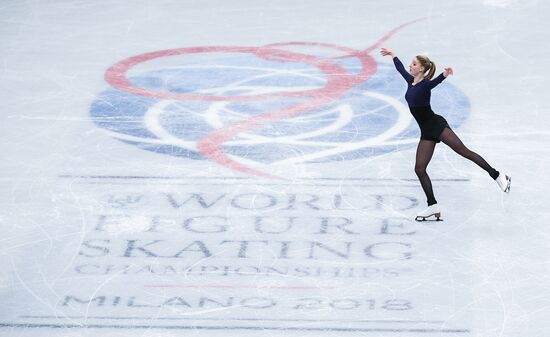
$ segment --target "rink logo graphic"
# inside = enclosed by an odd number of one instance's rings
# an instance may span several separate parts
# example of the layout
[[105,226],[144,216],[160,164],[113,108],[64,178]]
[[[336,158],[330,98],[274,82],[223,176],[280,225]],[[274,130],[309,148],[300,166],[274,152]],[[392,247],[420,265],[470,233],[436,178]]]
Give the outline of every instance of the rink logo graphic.
[[[297,42],[273,44],[261,47],[197,47],[158,51],[140,55],[120,61],[108,69],[105,80],[113,87],[104,91],[91,107],[91,114],[95,124],[107,131],[115,138],[149,151],[193,159],[206,159],[247,174],[273,178],[277,176],[267,172],[283,172],[294,164],[346,160],[378,155],[413,146],[417,143],[419,131],[403,99],[405,84],[392,65],[378,64],[370,54],[376,51],[381,43],[402,27],[398,27],[364,51],[329,44]],[[438,87],[431,104],[444,115],[453,127],[458,127],[468,115],[469,100],[456,88],[447,82]]]

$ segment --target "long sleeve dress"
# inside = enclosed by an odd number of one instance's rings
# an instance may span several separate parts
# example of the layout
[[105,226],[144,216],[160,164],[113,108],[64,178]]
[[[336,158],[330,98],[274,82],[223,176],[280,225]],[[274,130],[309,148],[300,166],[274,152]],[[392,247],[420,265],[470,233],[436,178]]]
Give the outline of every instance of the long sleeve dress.
[[394,57],[393,61],[397,70],[407,82],[408,87],[405,95],[405,99],[413,116],[419,125],[421,132],[421,139],[440,142],[439,138],[444,129],[449,126],[445,118],[433,112],[430,104],[431,94],[431,90],[443,81],[445,77],[442,73],[433,80],[429,80],[425,79],[413,85],[414,77],[408,72],[405,69],[398,57]]

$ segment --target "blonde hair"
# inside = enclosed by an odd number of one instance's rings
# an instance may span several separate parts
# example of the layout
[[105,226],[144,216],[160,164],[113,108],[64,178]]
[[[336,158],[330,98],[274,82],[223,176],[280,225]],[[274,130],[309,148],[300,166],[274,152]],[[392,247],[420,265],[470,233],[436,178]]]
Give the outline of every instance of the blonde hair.
[[436,70],[436,66],[427,56],[423,55],[418,55],[416,57],[420,64],[425,70],[424,77],[428,79],[429,80],[431,80],[434,75]]

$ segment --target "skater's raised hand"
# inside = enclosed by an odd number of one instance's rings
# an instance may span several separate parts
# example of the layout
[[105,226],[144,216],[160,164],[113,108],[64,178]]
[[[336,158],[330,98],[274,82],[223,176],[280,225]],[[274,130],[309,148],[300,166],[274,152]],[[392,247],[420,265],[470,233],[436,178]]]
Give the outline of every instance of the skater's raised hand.
[[444,68],[443,76],[444,75],[446,77],[450,76],[448,75],[453,75],[453,69],[449,67],[448,68]]
[[392,58],[395,57],[395,53],[392,50],[384,48],[383,49],[382,47],[380,52],[382,56],[386,56],[390,55]]

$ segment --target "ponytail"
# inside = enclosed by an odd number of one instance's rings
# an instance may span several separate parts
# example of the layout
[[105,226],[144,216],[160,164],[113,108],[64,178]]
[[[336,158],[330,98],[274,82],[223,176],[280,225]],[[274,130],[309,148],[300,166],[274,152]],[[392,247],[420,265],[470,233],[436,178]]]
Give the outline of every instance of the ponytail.
[[434,75],[436,70],[436,66],[434,62],[432,62],[427,56],[421,55],[416,56],[416,57],[420,63],[420,65],[424,67],[425,69],[424,77],[430,80],[432,79]]

